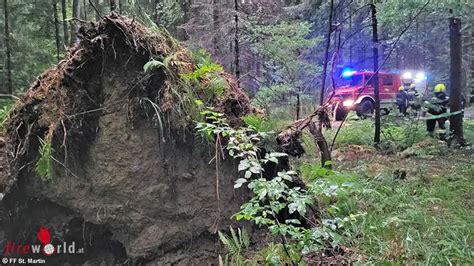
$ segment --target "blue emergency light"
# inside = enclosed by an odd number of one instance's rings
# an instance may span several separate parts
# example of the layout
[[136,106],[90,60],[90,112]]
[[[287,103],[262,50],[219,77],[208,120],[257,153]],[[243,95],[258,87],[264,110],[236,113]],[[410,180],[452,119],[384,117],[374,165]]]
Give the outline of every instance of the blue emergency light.
[[348,78],[352,76],[357,72],[351,69],[347,68],[345,69],[343,69],[342,74],[341,74],[343,78]]

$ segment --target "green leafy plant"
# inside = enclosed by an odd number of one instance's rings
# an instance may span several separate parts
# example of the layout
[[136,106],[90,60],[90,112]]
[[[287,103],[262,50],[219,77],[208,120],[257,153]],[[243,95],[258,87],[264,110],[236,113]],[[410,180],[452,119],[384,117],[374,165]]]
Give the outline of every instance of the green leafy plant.
[[5,123],[7,120],[10,112],[13,107],[13,103],[9,102],[5,102],[7,103],[0,103],[0,132],[1,134],[4,130],[4,127]]
[[280,243],[269,242],[265,247],[260,250],[249,260],[249,264],[254,265],[267,265],[271,266],[290,265],[295,264],[296,261],[298,265],[304,265],[301,261],[301,257],[300,250],[296,249],[294,245],[284,245]]
[[[204,50],[201,49],[193,53],[193,60],[196,65],[196,67],[194,71],[190,73],[184,73],[179,76],[186,81],[192,86],[202,87],[202,90],[206,92],[207,96],[207,100],[211,100],[217,97],[222,95],[227,85],[226,81],[221,75],[223,68],[222,66],[212,61],[209,54]],[[204,83],[203,80],[207,80]]]
[[52,138],[53,134],[47,134],[44,140],[40,138],[39,137],[40,146],[39,150],[40,156],[40,158],[36,164],[36,171],[42,179],[43,181],[47,181],[51,179],[52,177],[52,163],[51,158],[53,150],[52,145]]
[[225,247],[227,251],[227,253],[224,258],[221,258],[221,265],[242,265],[245,259],[242,254],[245,249],[249,247],[250,243],[250,239],[248,234],[245,229],[237,228],[237,232],[231,227],[229,227],[230,235],[218,231],[218,235],[220,240]]
[[162,67],[166,68],[166,66],[163,62],[158,60],[153,59],[151,60],[145,64],[143,68],[145,72],[148,72]]
[[[208,140],[227,138],[226,148],[230,156],[239,161],[238,170],[244,175],[235,181],[234,188],[239,188],[245,185],[254,192],[254,197],[242,205],[240,211],[234,216],[238,220],[243,219],[253,221],[256,225],[268,227],[272,234],[282,236],[285,241],[284,245],[293,245],[298,250],[305,252],[322,249],[329,243],[333,245],[339,245],[343,239],[345,228],[355,220],[360,214],[351,214],[340,217],[336,206],[331,205],[328,211],[333,211],[327,218],[322,220],[322,227],[304,228],[299,219],[289,218],[281,222],[278,218],[278,214],[285,209],[291,214],[296,214],[300,217],[306,217],[308,205],[313,204],[315,199],[320,196],[329,197],[335,197],[339,192],[351,189],[351,185],[345,184],[339,185],[319,180],[309,184],[307,189],[297,186],[290,186],[298,175],[296,171],[280,171],[272,178],[268,179],[263,177],[264,165],[269,163],[278,164],[280,158],[288,156],[284,153],[274,152],[267,152],[262,156],[259,144],[267,133],[257,132],[252,128],[246,127],[235,129],[231,127],[223,115],[209,110],[202,113],[206,117],[205,122],[197,122],[196,130]],[[327,175],[334,174],[328,171]]]

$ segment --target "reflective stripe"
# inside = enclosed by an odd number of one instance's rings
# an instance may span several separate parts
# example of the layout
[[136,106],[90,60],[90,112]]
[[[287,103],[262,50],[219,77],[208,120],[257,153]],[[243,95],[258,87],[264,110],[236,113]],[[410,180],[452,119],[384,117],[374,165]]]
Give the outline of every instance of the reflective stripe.
[[423,120],[432,120],[442,118],[449,117],[451,116],[460,114],[464,112],[464,110],[459,110],[461,111],[452,112],[448,112],[438,115],[429,115],[431,116],[420,118]]

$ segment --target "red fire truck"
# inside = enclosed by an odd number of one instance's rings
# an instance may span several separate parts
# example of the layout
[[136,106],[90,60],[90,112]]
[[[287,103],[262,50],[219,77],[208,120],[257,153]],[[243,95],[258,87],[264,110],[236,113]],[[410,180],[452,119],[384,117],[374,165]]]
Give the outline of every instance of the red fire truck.
[[[374,75],[374,72],[346,71],[342,73],[343,81],[343,85],[336,88],[336,92],[331,101],[334,111],[336,120],[342,120],[348,111],[354,110],[361,117],[366,117],[371,116],[374,111],[375,102],[374,91],[374,84],[375,80],[370,78]],[[399,74],[387,73],[380,72],[378,81],[379,85],[380,105],[382,110],[388,111],[390,106],[394,102],[395,96],[401,85],[401,78]]]

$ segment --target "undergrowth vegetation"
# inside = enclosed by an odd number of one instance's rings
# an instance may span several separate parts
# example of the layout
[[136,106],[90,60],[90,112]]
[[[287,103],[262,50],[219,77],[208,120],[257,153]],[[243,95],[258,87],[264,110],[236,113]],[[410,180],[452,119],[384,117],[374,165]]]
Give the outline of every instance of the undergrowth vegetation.
[[0,134],[3,134],[4,132],[4,125],[7,120],[10,111],[13,107],[13,101],[9,100],[0,100]]
[[366,262],[387,262],[403,264],[412,264],[422,262],[428,265],[465,265],[472,264],[474,257],[472,246],[473,242],[472,235],[474,228],[472,217],[474,213],[472,209],[473,201],[472,192],[474,188],[472,184],[472,177],[458,175],[448,176],[423,176],[412,178],[408,180],[398,179],[390,172],[385,172],[368,179],[362,180],[361,183],[366,191],[363,196],[355,196],[352,200],[358,203],[359,207],[367,213],[360,223],[354,224],[352,230],[358,234],[353,238],[353,247],[359,254],[363,254]]
[[[364,192],[350,195],[353,210],[366,213],[357,223],[353,223],[350,229],[353,234],[347,240],[351,249],[360,256],[357,261],[365,263],[408,264],[445,265],[471,265],[474,261],[473,238],[474,222],[472,218],[474,214],[473,182],[474,170],[472,166],[473,146],[458,150],[449,149],[445,142],[427,136],[424,121],[411,120],[392,117],[384,117],[384,121],[381,152],[377,152],[371,147],[373,127],[371,120],[350,120],[341,131],[336,142],[336,152],[343,155],[344,160],[333,164],[337,170],[345,173],[344,177],[353,176],[352,182]],[[468,143],[474,143],[474,121],[466,119],[464,123],[465,136]],[[301,168],[303,174],[311,173],[311,169],[318,166],[304,164]],[[366,151],[370,151],[370,156],[364,156]]]
[[[422,140],[426,137],[425,121],[421,120],[404,118],[392,115],[383,116],[381,140],[380,148],[387,153],[395,153],[403,150]],[[342,147],[348,145],[362,145],[373,146],[373,134],[369,134],[374,131],[374,122],[370,119],[361,120],[351,113],[337,136],[335,143],[335,147]],[[327,132],[328,139],[332,140],[337,132],[336,128]]]
[[[473,151],[468,148],[461,150],[450,150],[444,142],[427,136],[424,121],[385,116],[380,152],[372,148],[373,123],[370,119],[362,120],[351,118],[339,133],[333,148],[336,154],[352,153],[342,161],[333,163],[335,170],[324,169],[313,157],[317,156],[316,148],[310,138],[304,144],[308,154],[296,160],[296,171],[282,172],[270,180],[259,180],[262,162],[257,156],[254,163],[246,163],[245,156],[233,156],[240,160],[239,170],[246,174],[236,182],[236,187],[247,184],[256,196],[242,207],[236,218],[250,219],[259,225],[268,227],[273,236],[285,236],[289,242],[275,238],[257,251],[240,250],[239,261],[223,260],[223,264],[246,265],[265,265],[304,264],[304,257],[314,252],[322,252],[328,248],[342,247],[349,251],[344,254],[351,262],[385,264],[468,265],[474,262],[473,238],[474,223],[472,219],[474,212],[473,184],[474,168],[471,161]],[[263,137],[250,141],[252,134],[262,131],[280,131],[284,121],[254,116],[243,117],[248,128],[240,132],[249,138],[253,152],[258,153],[259,142]],[[304,229],[295,219],[278,225],[274,212],[287,208],[292,212],[304,214],[310,203],[315,203],[319,211],[319,224]],[[294,188],[285,187],[284,180],[293,180],[298,174],[308,187],[297,190],[297,194],[293,197]],[[466,120],[464,124],[467,142],[473,143],[474,121]],[[219,122],[197,126],[201,133],[220,128]],[[331,140],[337,128],[325,130],[326,136]],[[242,143],[231,142],[226,148],[231,150]],[[234,133],[228,133],[231,140]],[[282,204],[280,198],[288,203]],[[249,171],[252,166],[258,167]]]
[[[267,151],[263,152],[259,145],[267,133],[258,131],[252,126],[235,129],[230,126],[223,114],[209,110],[202,112],[206,122],[197,122],[196,130],[206,139],[215,142],[216,150],[222,149],[220,145],[226,140],[225,148],[231,157],[239,161],[238,170],[243,176],[235,181],[234,187],[237,189],[245,185],[254,193],[254,197],[241,206],[241,210],[234,216],[238,220],[248,220],[253,222],[258,226],[267,228],[273,236],[280,236],[288,259],[294,264],[299,264],[304,254],[320,251],[329,248],[336,248],[343,243],[346,236],[350,234],[349,226],[364,213],[354,213],[348,201],[348,195],[357,191],[350,179],[332,171],[320,167],[308,171],[312,173],[307,179],[306,186],[294,186],[298,173],[291,169],[281,170],[273,177],[264,177],[264,166],[270,164],[277,165],[289,155],[283,153]],[[318,218],[311,207],[318,203],[319,213]],[[234,258],[233,249],[227,248]],[[277,256],[271,256],[268,258],[274,261]],[[298,254],[295,258],[290,254]],[[288,212],[288,216],[281,215]],[[235,259],[232,263],[236,263]]]

